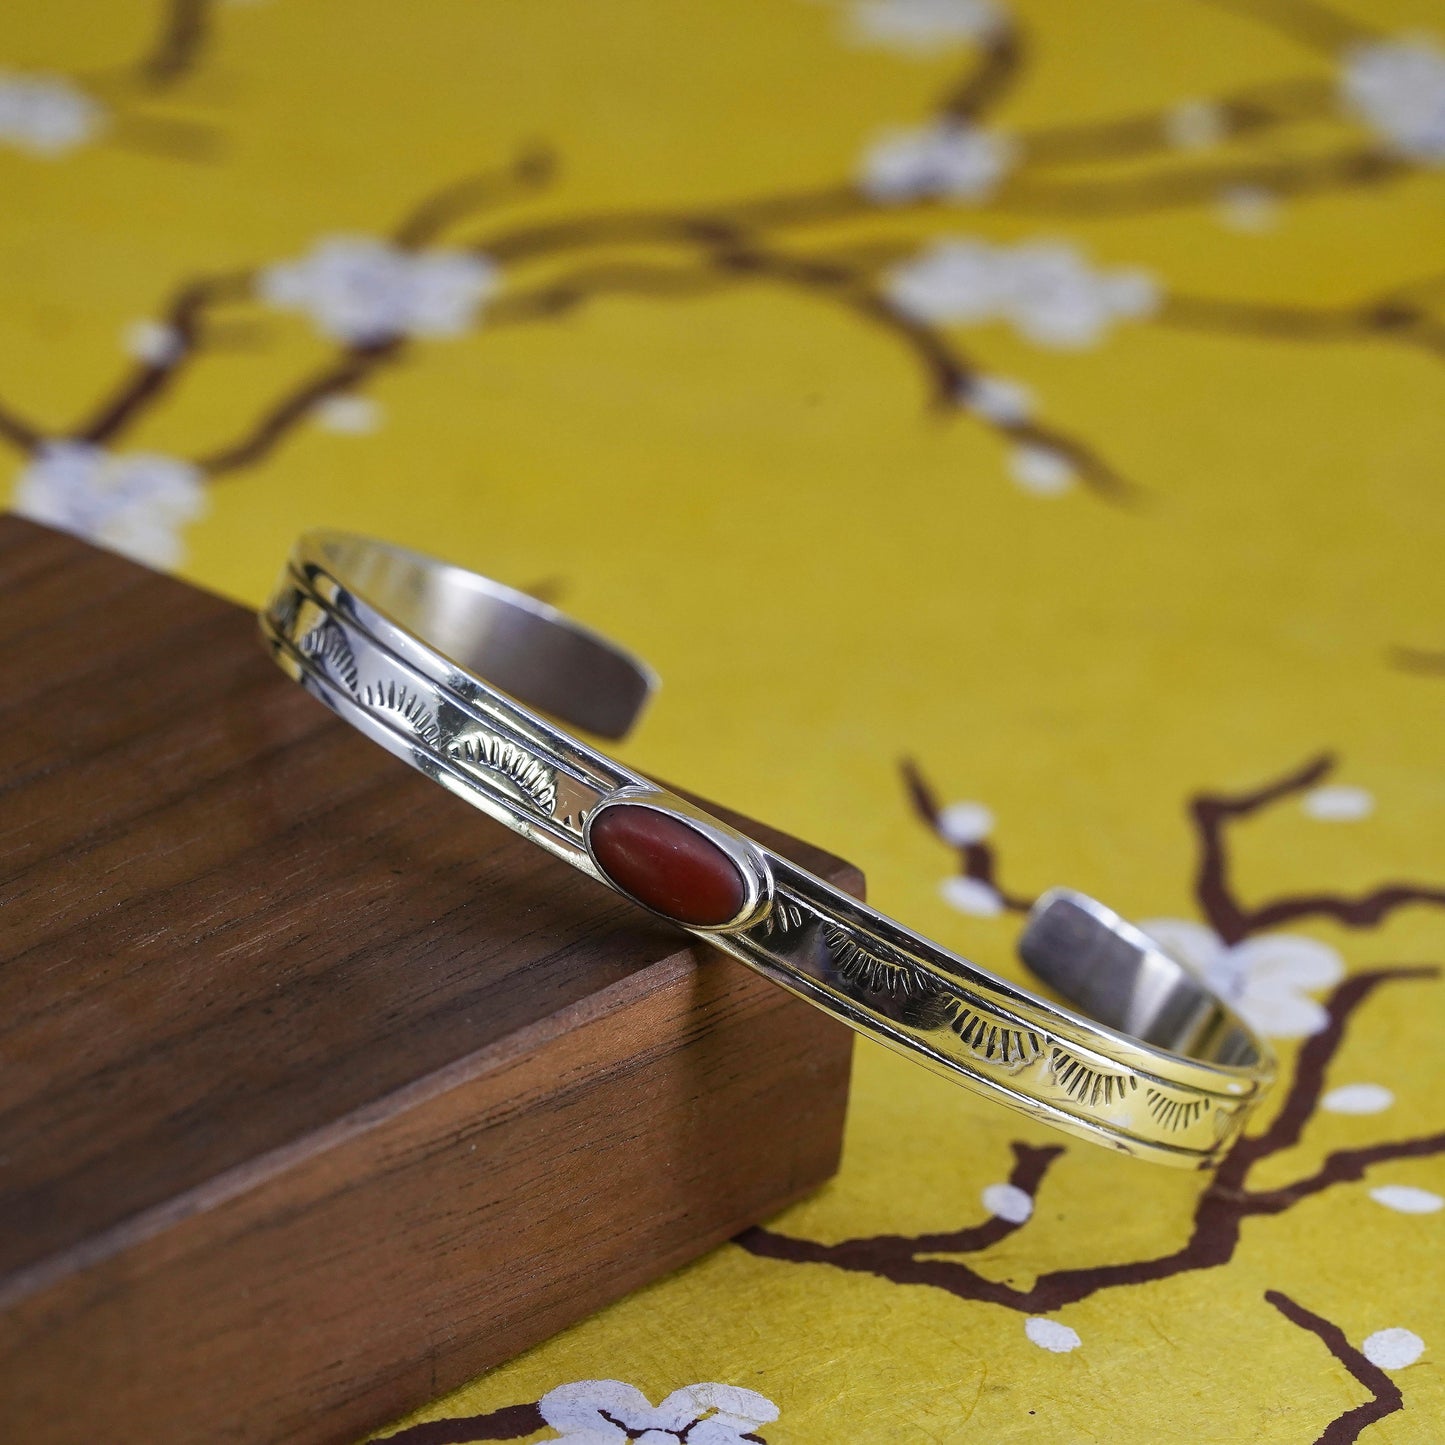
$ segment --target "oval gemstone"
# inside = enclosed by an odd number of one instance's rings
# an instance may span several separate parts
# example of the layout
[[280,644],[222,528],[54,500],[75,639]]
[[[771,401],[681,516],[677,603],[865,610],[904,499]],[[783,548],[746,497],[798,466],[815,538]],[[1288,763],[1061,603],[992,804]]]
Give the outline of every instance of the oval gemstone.
[[597,813],[589,830],[591,853],[599,868],[619,889],[656,912],[684,925],[717,928],[734,920],[746,905],[747,887],[738,865],[715,842],[676,816],[646,806],[618,803]]

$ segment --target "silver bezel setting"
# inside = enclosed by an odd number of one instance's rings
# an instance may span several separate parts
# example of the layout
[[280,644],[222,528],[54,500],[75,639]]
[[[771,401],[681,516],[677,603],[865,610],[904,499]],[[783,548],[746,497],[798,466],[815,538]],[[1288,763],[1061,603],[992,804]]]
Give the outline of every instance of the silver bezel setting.
[[744,905],[731,919],[716,925],[685,924],[695,931],[718,934],[745,930],[761,922],[771,910],[774,893],[773,873],[762,853],[748,838],[677,795],[661,789],[640,786],[621,789],[590,810],[584,822],[583,841],[594,867],[614,888],[654,914],[676,924],[679,920],[648,906],[614,880],[596,856],[592,843],[592,829],[597,817],[616,807],[643,808],[683,823],[718,849],[736,867],[744,886]]

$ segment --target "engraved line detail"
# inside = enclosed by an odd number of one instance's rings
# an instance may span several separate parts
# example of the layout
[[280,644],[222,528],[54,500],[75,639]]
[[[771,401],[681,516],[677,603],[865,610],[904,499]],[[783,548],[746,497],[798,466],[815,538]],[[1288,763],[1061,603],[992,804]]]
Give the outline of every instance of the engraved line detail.
[[479,733],[457,739],[448,748],[448,755],[458,763],[488,772],[512,784],[517,791],[550,817],[556,805],[556,777],[552,769],[510,742],[491,734]]
[[1180,1131],[1195,1123],[1205,1110],[1208,1101],[1201,1098],[1191,1099],[1181,1099],[1151,1086],[1146,1092],[1146,1101],[1149,1112],[1160,1126],[1172,1132]]
[[917,998],[936,996],[941,986],[929,976],[903,962],[882,958],[862,946],[841,925],[825,924],[824,931],[830,955],[840,974],[848,981],[870,992],[885,994],[893,998]]
[[1056,1081],[1063,1090],[1078,1103],[1091,1106],[1108,1105],[1122,1101],[1127,1093],[1138,1088],[1138,1080],[1133,1074],[1118,1074],[1091,1066],[1064,1049],[1054,1045],[1051,1051],[1050,1064]]
[[434,747],[440,739],[440,730],[434,717],[421,700],[404,686],[390,680],[384,684],[365,684],[359,696],[370,707],[393,714],[404,722],[422,742]]
[[300,638],[298,649],[304,656],[318,661],[337,679],[344,683],[348,690],[355,694],[359,684],[359,671],[355,657],[340,627],[331,618],[325,617]]
[[1033,1062],[1043,1053],[1044,1039],[1039,1033],[1019,1026],[1006,1024],[961,1004],[950,1025],[974,1057],[985,1062],[1016,1068]]

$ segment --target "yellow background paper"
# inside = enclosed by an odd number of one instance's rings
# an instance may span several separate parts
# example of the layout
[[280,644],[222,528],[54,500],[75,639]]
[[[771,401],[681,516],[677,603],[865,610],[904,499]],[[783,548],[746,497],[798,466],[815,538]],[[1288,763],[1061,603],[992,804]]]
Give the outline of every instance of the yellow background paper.
[[[417,342],[365,380],[364,435],[304,415],[262,459],[207,482],[209,513],[184,531],[184,575],[251,604],[260,600],[296,532],[317,523],[384,535],[521,585],[554,584],[565,607],[647,656],[666,685],[626,758],[844,854],[865,867],[876,904],[1013,978],[1018,916],[961,913],[939,891],[959,859],[911,810],[898,763],[911,756],[942,798],[985,802],[1003,881],[1023,893],[1067,881],[1135,917],[1198,919],[1191,796],[1246,792],[1332,751],[1332,782],[1366,790],[1374,810],[1354,822],[1319,820],[1295,794],[1231,831],[1236,892],[1249,901],[1445,880],[1445,295],[1426,292],[1408,325],[1388,324],[1388,298],[1445,270],[1445,173],[1422,158],[1377,181],[1286,192],[1318,160],[1380,148],[1368,126],[1326,108],[1295,123],[1054,166],[1043,191],[1030,162],[974,203],[885,206],[762,231],[768,254],[855,269],[866,291],[938,236],[1067,242],[1095,269],[1143,268],[1159,288],[1155,315],[1120,319],[1079,350],[1033,343],[1004,320],[941,329],[984,372],[1025,383],[1048,424],[1087,445],[1138,489],[1125,506],[1082,484],[1046,497],[1010,479],[1011,441],[958,407],[938,409],[909,346],[818,286],[722,270],[708,237],[584,239],[502,269],[496,305],[596,266],[709,280],[669,294],[607,292],[561,312]],[[532,224],[624,213],[706,216],[852,185],[864,151],[889,127],[921,125],[981,45],[864,43],[868,8],[803,0],[279,0],[202,7],[204,35],[174,77],[137,71],[166,22],[160,4],[22,2],[0,17],[0,63],[66,78],[105,107],[107,128],[60,156],[40,157],[0,137],[0,401],[49,439],[69,435],[130,373],[123,338],[191,280],[294,260],[327,235],[385,235],[414,204],[452,182],[546,151],[552,174],[449,226],[438,246],[478,245]],[[1264,1299],[1276,1290],[1361,1343],[1394,1326],[1424,1339],[1419,1363],[1391,1371],[1405,1406],[1364,1430],[1367,1445],[1445,1437],[1445,1212],[1406,1214],[1371,1197],[1382,1185],[1445,1193],[1440,1147],[1384,1162],[1244,1227],[1228,1262],[1033,1312],[839,1268],[768,1260],[731,1245],[472,1384],[422,1417],[481,1415],[579,1379],[625,1379],[654,1399],[699,1380],[759,1390],[779,1407],[770,1445],[911,1441],[1308,1442],[1371,1394],[1323,1342]],[[1024,51],[1013,85],[980,123],[1027,136],[1173,109],[1295,77],[1329,88],[1344,62],[1291,4],[1190,0],[1016,0]],[[1011,1142],[1052,1143],[1048,1134],[869,1046],[860,1046],[843,1173],[771,1227],[810,1241],[962,1230],[989,1217],[980,1192],[1009,1176]],[[970,1263],[1024,1291],[1041,1273],[1168,1255],[1183,1245],[1207,1182],[1070,1145],[1040,1186],[1032,1220]],[[307,321],[243,296],[218,308],[199,349],[114,448],[196,459],[239,437],[337,354]],[[1441,1135],[1441,983],[1384,984],[1355,1013],[1325,1083],[1384,1085],[1394,1103],[1372,1116],[1317,1110],[1298,1145],[1264,1162],[1248,1183],[1266,1191],[1312,1176],[1330,1152]],[[1445,909],[1420,901],[1361,928],[1311,916],[1288,930],[1337,950],[1348,970],[1445,963]],[[1353,4],[1386,34],[1445,26],[1430,0]],[[1180,325],[1178,296],[1276,310],[1271,324]],[[1078,1348],[1051,1352],[1025,1333],[1035,1312],[1076,1332]],[[1134,200],[1098,207],[1091,183],[1127,176]]]

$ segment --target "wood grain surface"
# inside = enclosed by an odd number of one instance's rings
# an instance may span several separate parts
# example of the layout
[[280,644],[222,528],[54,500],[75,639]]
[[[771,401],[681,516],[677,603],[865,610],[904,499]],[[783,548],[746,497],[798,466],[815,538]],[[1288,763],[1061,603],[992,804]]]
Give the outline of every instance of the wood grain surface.
[[[851,1044],[847,1032],[725,957],[702,948],[445,793],[334,719],[271,665],[242,609],[53,532],[0,517],[0,857],[0,1423],[26,1444],[349,1441],[704,1251],[830,1176],[840,1147]],[[854,892],[862,878],[839,859],[749,823],[769,845]]]

